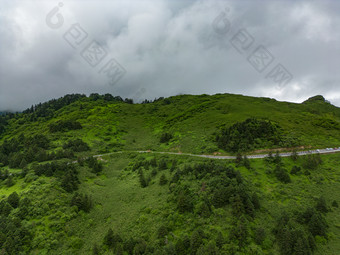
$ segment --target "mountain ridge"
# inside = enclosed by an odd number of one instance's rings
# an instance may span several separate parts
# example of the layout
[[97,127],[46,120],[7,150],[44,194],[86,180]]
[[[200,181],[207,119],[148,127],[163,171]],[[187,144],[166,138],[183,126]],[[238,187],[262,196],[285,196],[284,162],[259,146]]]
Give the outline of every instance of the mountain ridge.
[[[213,137],[220,132],[221,128],[227,127],[250,118],[269,120],[280,125],[286,139],[300,141],[295,146],[316,147],[334,147],[340,143],[340,137],[337,131],[340,126],[340,108],[332,105],[323,100],[308,100],[300,104],[277,101],[269,98],[259,98],[232,94],[200,95],[182,95],[156,99],[152,102],[146,101],[140,104],[133,104],[132,99],[124,99],[107,94],[103,95],[92,94],[88,97],[80,94],[73,94],[31,107],[20,113],[1,116],[0,123],[0,129],[3,137],[19,136],[20,132],[25,132],[23,126],[34,130],[33,126],[38,126],[39,133],[50,134],[50,125],[61,120],[73,120],[79,122],[84,128],[80,130],[71,130],[67,133],[82,137],[91,144],[106,143],[105,139],[109,139],[109,133],[113,134],[118,145],[125,149],[146,149],[178,151],[198,153],[220,151]],[[158,139],[164,133],[171,133],[172,139],[165,143],[159,143]],[[140,136],[136,141],[139,132],[143,133],[149,141],[140,141]],[[95,130],[94,126],[100,129],[107,129],[105,134]],[[97,137],[88,134],[97,132]],[[264,149],[257,146],[253,149]],[[99,150],[108,150],[103,147]],[[276,148],[283,147],[278,144]],[[193,146],[194,140],[197,145]],[[96,118],[101,120],[96,122]],[[319,136],[315,137],[316,132]],[[99,123],[103,124],[102,128]]]

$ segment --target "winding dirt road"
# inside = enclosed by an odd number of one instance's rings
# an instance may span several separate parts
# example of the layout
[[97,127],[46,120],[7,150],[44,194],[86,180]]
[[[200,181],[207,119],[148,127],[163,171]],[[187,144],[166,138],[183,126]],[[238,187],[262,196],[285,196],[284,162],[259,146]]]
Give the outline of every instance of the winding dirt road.
[[[118,153],[136,152],[141,153],[165,154],[174,155],[179,155],[192,156],[205,158],[218,159],[236,159],[236,156],[227,156],[205,155],[196,154],[184,153],[168,152],[146,151],[118,151],[120,152],[115,152],[97,155],[92,156],[95,157],[101,157]],[[296,155],[301,156],[311,154],[323,154],[336,153],[340,152],[340,147],[336,148],[334,148],[318,149],[306,151],[298,151]],[[268,154],[260,154],[256,155],[245,155],[250,159],[262,159],[268,156]],[[293,152],[284,152],[278,154],[282,157],[287,157],[291,156]]]

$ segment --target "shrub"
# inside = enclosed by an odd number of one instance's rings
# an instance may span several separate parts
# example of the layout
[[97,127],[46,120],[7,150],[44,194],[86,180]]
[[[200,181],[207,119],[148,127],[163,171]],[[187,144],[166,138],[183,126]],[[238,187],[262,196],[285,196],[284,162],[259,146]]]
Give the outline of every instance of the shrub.
[[146,248],[147,250],[147,245],[144,239],[142,239],[138,241],[135,246],[133,252],[134,250],[133,254],[138,255],[140,255],[145,254]]
[[13,179],[13,176],[11,175],[9,175],[7,179],[4,181],[6,182],[4,182],[7,187],[10,187],[14,185],[15,183]]
[[250,118],[242,122],[238,122],[231,126],[222,130],[220,134],[216,136],[216,140],[218,147],[227,151],[235,152],[244,151],[248,151],[256,148],[268,146],[273,145],[278,145],[282,142],[283,138],[281,128],[276,124],[266,120],[261,120],[254,118]]
[[239,247],[243,247],[247,244],[249,232],[248,227],[249,224],[246,219],[242,217],[242,218],[235,223],[231,229],[229,235],[230,240],[237,243]]
[[131,237],[125,241],[124,242],[123,246],[125,251],[127,251],[129,255],[130,254],[133,254],[134,248],[137,242],[133,239]]
[[158,173],[156,168],[153,168],[151,172],[151,176],[153,177],[157,175],[157,173]]
[[177,205],[178,209],[181,213],[189,211],[192,211],[193,207],[193,205],[191,197],[183,191],[181,191],[178,196],[177,201]]
[[8,196],[7,201],[13,208],[17,208],[19,205],[20,198],[18,194],[15,192],[12,193]]
[[273,163],[278,164],[276,165],[280,165],[282,163],[282,159],[280,155],[279,151],[276,151],[275,155],[273,159]]
[[9,215],[13,208],[7,201],[3,200],[1,201],[0,202],[0,215],[6,216],[7,217]]
[[338,208],[338,204],[336,200],[335,199],[332,203],[332,206],[336,208]]
[[242,155],[241,153],[237,153],[235,161],[236,166],[240,166],[242,163],[242,158],[243,160]]
[[243,159],[243,163],[244,167],[248,169],[249,171],[251,168],[250,161],[247,156],[244,156]]
[[293,175],[299,174],[301,171],[301,167],[297,166],[293,166],[290,173]]
[[25,158],[23,158],[19,166],[20,169],[24,169],[27,165],[27,160],[26,162]]
[[110,248],[115,248],[118,244],[123,242],[123,241],[119,234],[115,234],[112,229],[113,228],[109,228],[108,231],[105,236],[103,241],[104,245],[106,245]]
[[316,209],[321,212],[323,213],[327,213],[328,211],[328,210],[325,198],[322,195],[318,200],[316,205]]
[[187,252],[187,248],[186,248],[182,239],[178,239],[175,244],[175,248],[176,254],[181,255],[185,255],[187,254],[186,250]]
[[168,230],[166,226],[162,225],[163,226],[160,226],[157,232],[158,239],[159,238],[163,238],[168,234]]
[[170,141],[173,137],[173,135],[169,133],[166,132],[166,133],[161,134],[160,141],[160,143],[166,143]]
[[226,241],[222,233],[220,232],[218,232],[218,234],[216,238],[216,244],[218,248],[222,248],[222,247],[225,243]]
[[94,244],[93,248],[92,249],[92,254],[95,255],[99,255],[100,254],[100,250],[97,244]]
[[210,216],[211,212],[211,208],[209,206],[206,201],[204,201],[200,202],[197,206],[197,214],[201,216],[202,217],[206,217],[206,218]]
[[279,166],[277,166],[274,172],[276,177],[277,177],[278,180],[284,183],[290,183],[291,181],[290,177],[287,171],[283,168]]
[[309,223],[308,221],[308,226],[309,230],[313,236],[319,235],[320,236],[326,236],[326,233],[328,226],[325,220],[322,215],[318,212],[315,212],[310,219]]
[[61,179],[61,185],[66,191],[71,193],[72,192],[78,189],[79,180],[77,175],[77,171],[76,170],[71,168],[65,173]]
[[161,159],[158,164],[158,166],[160,170],[164,170],[167,169],[167,165],[166,160],[162,159]]
[[195,254],[196,252],[199,248],[203,242],[204,234],[202,230],[198,229],[197,229],[192,233],[190,243],[191,251]]
[[142,169],[139,169],[138,173],[139,177],[139,181],[141,185],[142,188],[144,188],[148,186],[147,180],[145,178],[144,173]]
[[314,247],[314,239],[309,232],[305,230],[305,228],[296,222],[292,219],[285,213],[278,219],[277,225],[274,231],[276,236],[276,240],[278,245],[280,249],[280,253],[284,255],[291,255],[296,254],[307,255],[311,254]]
[[310,154],[312,155],[308,155],[303,158],[304,159],[302,164],[305,169],[308,170],[315,170],[321,163],[322,165],[322,160],[320,156],[320,154]]
[[76,207],[80,210],[82,210],[85,212],[89,212],[93,206],[93,203],[92,198],[85,194],[80,194],[76,192],[73,196],[71,202],[71,206],[78,206]]
[[97,174],[101,172],[103,170],[103,166],[101,162],[100,161],[99,162],[97,158],[93,157],[88,157],[86,160],[86,162],[90,168],[91,168],[93,173]]
[[266,232],[264,228],[260,227],[259,227],[255,229],[254,234],[254,238],[253,238],[256,244],[261,245],[265,239],[266,237]]
[[90,149],[89,145],[86,143],[81,139],[77,138],[78,139],[70,140],[66,143],[63,145],[63,149],[69,149],[75,152],[78,152],[89,151]]
[[71,130],[75,130],[82,129],[82,125],[77,121],[73,120],[59,120],[59,121],[52,123],[49,125],[49,129],[51,133],[59,132],[63,132]]
[[159,183],[160,185],[164,185],[167,184],[168,181],[165,175],[166,174],[162,174],[160,178]]
[[115,244],[114,234],[112,228],[109,228],[104,238],[103,243],[109,247],[109,248],[113,248]]
[[92,166],[92,172],[96,174],[100,173],[103,169],[103,167],[102,163],[97,160],[96,160],[94,164]]

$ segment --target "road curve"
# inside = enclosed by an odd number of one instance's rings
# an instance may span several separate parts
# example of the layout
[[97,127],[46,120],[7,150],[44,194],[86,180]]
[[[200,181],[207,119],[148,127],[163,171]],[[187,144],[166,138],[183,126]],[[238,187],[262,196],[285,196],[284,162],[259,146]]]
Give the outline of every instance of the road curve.
[[[120,151],[118,152],[113,152],[104,154],[96,155],[92,156],[95,157],[100,157],[108,155],[110,155],[118,153],[136,152],[141,153],[151,153],[156,154],[154,153],[160,154],[179,155],[192,156],[204,158],[219,159],[236,159],[236,156],[222,156],[198,154],[183,153],[169,152],[146,151]],[[334,148],[318,149],[306,151],[300,151],[296,152],[298,156],[301,156],[311,154],[325,154],[336,153],[340,152],[340,147],[336,148]],[[270,154],[259,154],[255,155],[245,155],[250,159],[262,159],[268,156]],[[278,154],[282,157],[287,157],[291,156],[293,152],[284,152]]]

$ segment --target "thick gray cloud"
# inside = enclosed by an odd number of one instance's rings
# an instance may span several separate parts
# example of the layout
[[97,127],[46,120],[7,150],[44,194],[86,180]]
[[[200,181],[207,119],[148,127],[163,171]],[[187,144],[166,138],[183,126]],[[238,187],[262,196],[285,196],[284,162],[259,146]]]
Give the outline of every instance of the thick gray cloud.
[[[232,93],[271,97],[281,100],[300,102],[315,94],[322,94],[335,105],[340,106],[340,1],[309,1],[228,1],[208,0],[204,1],[160,0],[139,1],[135,0],[115,1],[63,1],[59,7],[60,1],[16,0],[2,2],[0,10],[0,110],[21,110],[35,103],[62,96],[67,93],[109,93],[139,100],[185,93],[197,94]],[[93,68],[81,55],[83,50],[93,39],[109,53]],[[113,57],[127,72],[118,82],[112,84],[103,67]],[[279,63],[293,76],[279,83],[280,74],[272,71]],[[47,16],[55,7],[59,8],[57,14],[64,19],[62,25],[52,28],[50,24],[58,24],[57,16]],[[69,29],[77,23],[88,35],[83,42],[81,35],[77,38],[77,31]],[[65,33],[67,38],[75,38],[79,44],[73,49],[64,38]],[[93,65],[97,56],[85,51]],[[253,55],[254,51],[261,46],[262,50]]]

